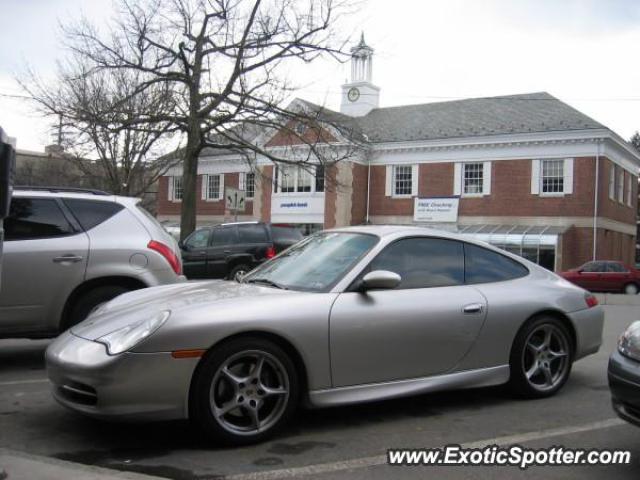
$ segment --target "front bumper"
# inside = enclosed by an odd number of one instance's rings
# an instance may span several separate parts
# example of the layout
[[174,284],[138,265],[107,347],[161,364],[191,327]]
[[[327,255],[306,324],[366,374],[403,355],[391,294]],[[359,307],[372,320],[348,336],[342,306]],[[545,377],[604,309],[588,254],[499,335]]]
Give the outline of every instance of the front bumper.
[[610,357],[608,369],[608,376],[609,384],[612,396],[612,403],[614,411],[623,419],[635,425],[640,426],[640,362],[635,361],[624,356],[616,350]]
[[45,355],[48,375],[53,387],[53,396],[62,405],[76,411],[95,417],[126,419],[144,419],[159,420],[188,418],[188,393],[193,372],[199,359],[195,358],[174,359],[170,352],[152,353],[126,353],[110,356],[104,345],[78,337],[67,331],[61,335],[48,347]]

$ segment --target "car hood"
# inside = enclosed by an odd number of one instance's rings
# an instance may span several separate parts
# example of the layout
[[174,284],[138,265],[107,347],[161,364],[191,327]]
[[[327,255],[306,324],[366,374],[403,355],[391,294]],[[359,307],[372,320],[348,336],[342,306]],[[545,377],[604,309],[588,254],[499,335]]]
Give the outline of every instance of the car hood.
[[103,305],[85,320],[72,328],[71,332],[75,335],[86,339],[93,340],[133,323],[150,318],[160,312],[167,310],[172,311],[172,316],[182,309],[194,307],[204,307],[224,301],[245,297],[254,298],[264,296],[280,295],[293,292],[269,287],[218,280],[181,283],[142,289],[124,294]]

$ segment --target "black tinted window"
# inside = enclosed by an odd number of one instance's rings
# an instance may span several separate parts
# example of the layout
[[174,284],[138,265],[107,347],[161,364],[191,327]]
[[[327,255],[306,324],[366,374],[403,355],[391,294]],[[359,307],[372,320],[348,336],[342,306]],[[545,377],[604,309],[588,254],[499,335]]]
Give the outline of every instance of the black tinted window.
[[216,246],[220,246],[233,244],[237,242],[236,229],[235,227],[219,227],[213,229],[212,245]]
[[398,288],[405,289],[459,285],[464,283],[464,256],[463,247],[460,242],[451,240],[431,238],[411,238],[398,241],[387,247],[370,265],[369,271],[380,270],[388,270],[399,274],[403,280]]
[[529,273],[528,269],[516,261],[498,253],[484,248],[469,244],[465,244],[465,277],[466,283],[471,284],[494,282],[509,280],[525,276]]
[[606,267],[604,263],[602,262],[590,262],[583,265],[580,270],[584,272],[594,273],[598,272],[602,272],[606,271]]
[[277,243],[283,242],[292,243],[302,240],[303,236],[300,230],[294,227],[272,226],[271,229],[273,241]]
[[203,248],[208,246],[210,233],[210,229],[201,229],[195,231],[186,239],[184,243],[187,247],[192,248]]
[[607,272],[624,273],[629,271],[621,264],[616,262],[615,262],[609,262],[607,265]]
[[238,225],[239,243],[267,243],[268,241],[266,230],[262,224],[248,224],[246,225]]
[[11,203],[10,212],[10,216],[4,220],[5,236],[5,240],[34,239],[61,236],[73,233],[73,229],[67,221],[57,203],[54,199],[43,199],[13,198]]
[[84,230],[88,230],[98,225],[111,217],[124,208],[121,204],[113,202],[97,201],[77,199],[64,199],[63,201],[72,212],[77,219]]

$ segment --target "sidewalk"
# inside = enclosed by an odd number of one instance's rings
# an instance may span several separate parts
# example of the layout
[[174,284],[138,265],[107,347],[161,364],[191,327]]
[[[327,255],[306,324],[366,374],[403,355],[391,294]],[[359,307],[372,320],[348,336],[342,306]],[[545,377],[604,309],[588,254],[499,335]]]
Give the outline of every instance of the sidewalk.
[[640,306],[640,294],[638,295],[612,294],[610,293],[594,293],[601,305],[635,305]]
[[0,480],[69,480],[73,479],[92,480],[161,480],[160,477],[151,476],[114,470],[59,460],[0,448]]

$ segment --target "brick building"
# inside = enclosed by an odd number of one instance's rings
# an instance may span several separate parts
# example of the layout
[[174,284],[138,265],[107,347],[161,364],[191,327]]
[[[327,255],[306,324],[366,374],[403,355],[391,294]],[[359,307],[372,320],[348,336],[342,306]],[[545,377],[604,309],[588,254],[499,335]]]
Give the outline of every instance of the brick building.
[[[367,142],[347,160],[325,168],[319,164],[314,170],[273,165],[269,160],[259,158],[253,167],[229,152],[204,151],[199,161],[197,224],[217,223],[233,219],[222,198],[226,187],[245,189],[248,200],[238,220],[254,219],[298,225],[306,232],[337,226],[367,223],[421,224],[454,231],[492,243],[556,270],[570,269],[592,259],[615,259],[634,263],[640,154],[615,132],[545,92],[383,108],[378,107],[380,89],[371,82],[373,50],[362,41],[352,51],[352,81],[342,86],[341,112],[333,112],[298,99],[297,104],[352,125]],[[160,179],[158,211],[159,220],[177,221],[180,213],[181,172],[178,167]],[[276,151],[296,141],[281,132],[260,140]]]

